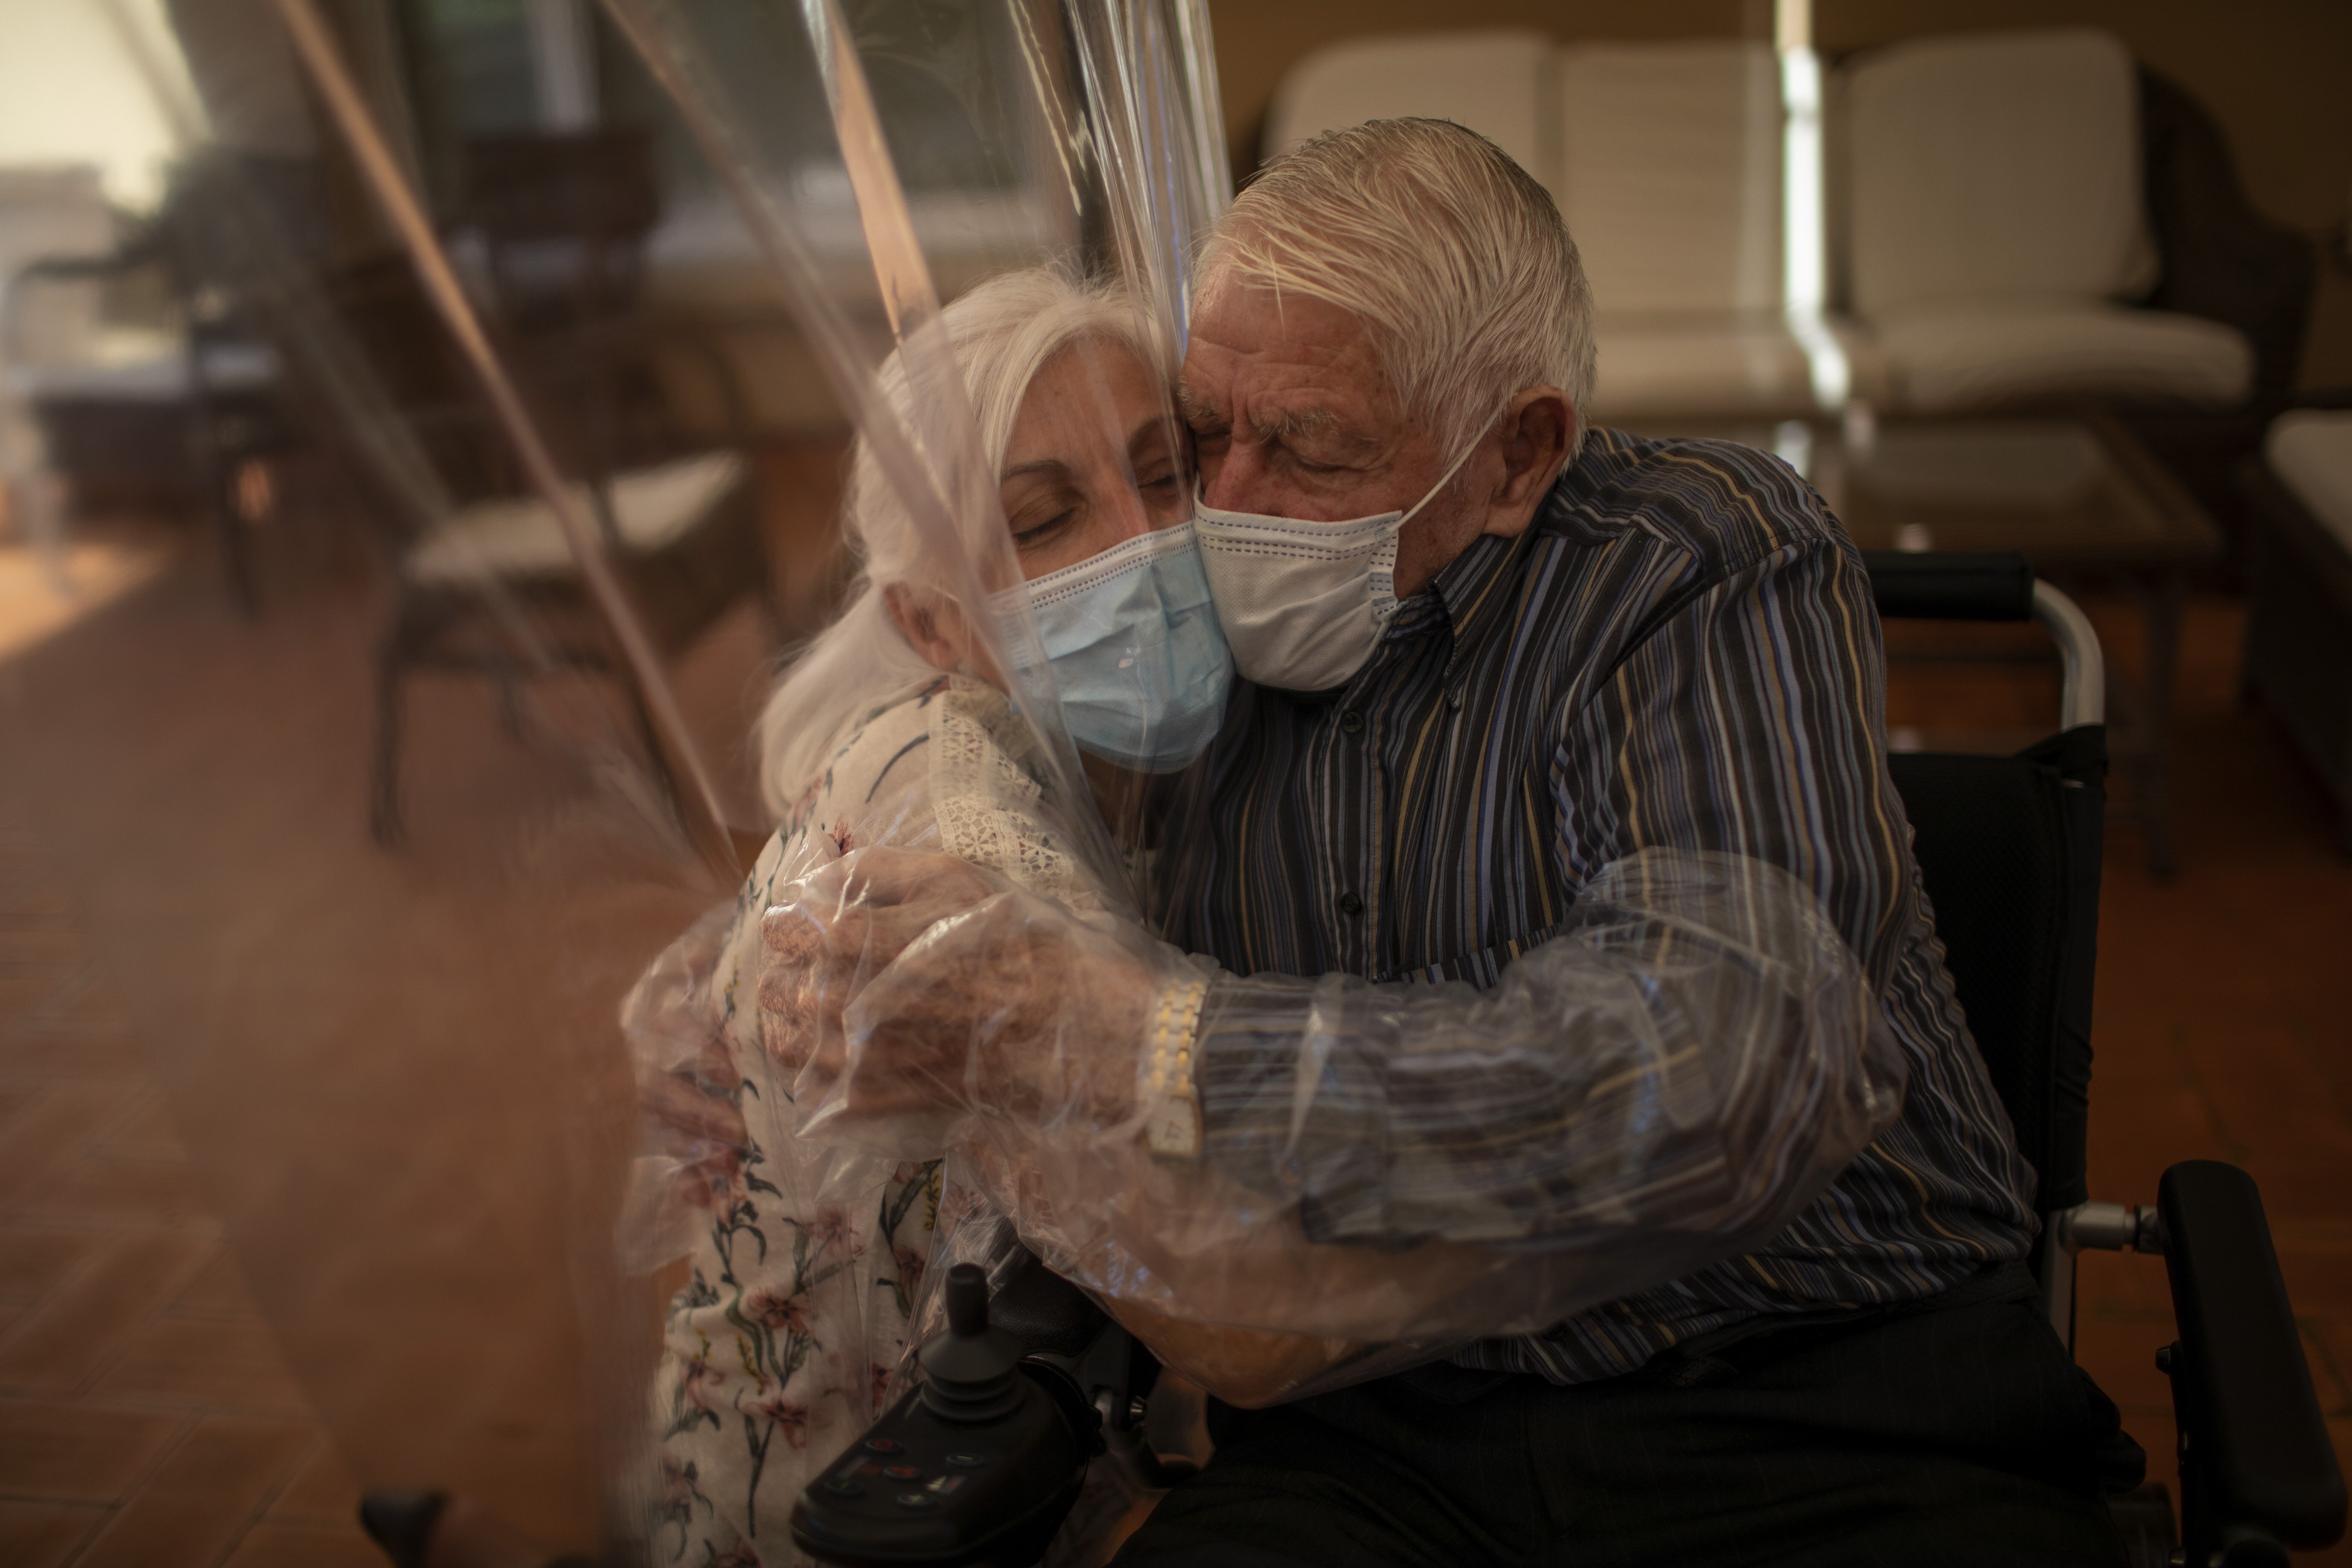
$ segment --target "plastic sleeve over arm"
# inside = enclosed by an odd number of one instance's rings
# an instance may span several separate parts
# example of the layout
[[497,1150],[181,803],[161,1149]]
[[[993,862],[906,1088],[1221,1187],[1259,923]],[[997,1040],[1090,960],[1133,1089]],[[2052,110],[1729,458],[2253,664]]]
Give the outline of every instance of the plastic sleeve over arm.
[[[1013,983],[1020,1005],[981,1020],[969,1061],[988,1062],[1012,1033],[1036,1045],[1047,1063],[1029,1081],[1072,1086],[1067,1096],[1032,1093],[1018,1110],[975,1072],[946,1138],[970,1153],[983,1186],[1049,1265],[1109,1300],[1182,1321],[1355,1342],[1448,1342],[1540,1330],[1588,1306],[1661,1283],[1766,1242],[1894,1118],[1903,1073],[1867,980],[1809,889],[1777,867],[1719,853],[1650,849],[1603,869],[1562,931],[1507,971],[1497,989],[1213,974],[1198,1038],[1205,1139],[1197,1162],[1154,1157],[1139,1132],[1154,1109],[1137,1075],[1150,1007],[1106,1008],[1098,987],[1065,967],[1052,985]],[[1202,962],[1026,895],[1011,894],[907,947],[851,1008],[853,1035],[879,1040],[961,973],[1019,974],[1038,952],[1118,948],[1152,987],[1198,984]],[[1099,1086],[1125,1079],[1134,1100],[1113,1109]]]
[[1807,1202],[1890,1120],[1900,1099],[1901,1067],[1854,960],[1806,889],[1774,867],[1730,855],[1648,850],[1605,868],[1558,935],[1529,951],[1489,994],[1463,985],[1374,984],[1350,977],[1219,979],[1203,1008],[1199,1077],[1208,1161],[1253,1189],[1294,1194],[1307,1238],[1396,1246],[1424,1238],[1584,1248],[1630,1226],[1685,1236],[1691,1268],[1761,1241]]

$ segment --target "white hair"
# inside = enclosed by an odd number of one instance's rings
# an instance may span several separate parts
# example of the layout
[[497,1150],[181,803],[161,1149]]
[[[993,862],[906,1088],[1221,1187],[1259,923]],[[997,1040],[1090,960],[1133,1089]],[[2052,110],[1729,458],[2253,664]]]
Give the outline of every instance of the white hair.
[[[757,727],[762,802],[772,816],[783,820],[853,726],[878,703],[940,673],[908,643],[884,604],[886,584],[951,585],[866,439],[854,447],[842,515],[843,538],[860,567],[843,614],[793,653],[768,698]],[[1071,268],[1046,266],[1016,270],[984,280],[945,308],[941,316],[972,407],[982,458],[992,472],[1001,468],[1026,390],[1038,373],[1062,350],[1083,338],[1120,343],[1158,374],[1167,374],[1159,337],[1128,289],[1117,283],[1088,279]],[[885,398],[910,431],[913,395],[898,353],[885,361],[878,377]],[[1003,528],[1002,519],[992,511],[957,520],[960,529]],[[968,531],[963,546],[975,560],[998,544]]]
[[1409,415],[1428,423],[1451,450],[1483,434],[1516,394],[1534,385],[1559,386],[1573,403],[1576,424],[1570,458],[1581,446],[1595,369],[1591,297],[1577,248],[1549,193],[1492,142],[1453,122],[1396,118],[1324,133],[1269,163],[1228,208],[1203,250],[1198,274],[1202,292],[1231,276],[1242,282],[1319,299],[1365,320],[1375,332],[1381,363]]

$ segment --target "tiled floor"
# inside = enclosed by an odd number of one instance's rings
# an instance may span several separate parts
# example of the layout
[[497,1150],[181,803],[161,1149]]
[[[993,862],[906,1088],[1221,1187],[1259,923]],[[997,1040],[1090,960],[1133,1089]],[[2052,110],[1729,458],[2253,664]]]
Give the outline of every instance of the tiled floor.
[[241,1281],[139,1050],[110,1005],[61,890],[38,876],[28,831],[0,826],[0,1562],[11,1568],[382,1568],[353,1521],[358,1490]]

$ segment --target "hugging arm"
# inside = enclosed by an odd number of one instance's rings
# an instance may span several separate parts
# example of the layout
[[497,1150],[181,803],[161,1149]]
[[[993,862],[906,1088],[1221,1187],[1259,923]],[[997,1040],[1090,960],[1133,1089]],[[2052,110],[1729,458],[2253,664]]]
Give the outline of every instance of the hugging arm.
[[[1570,721],[1560,766],[1597,770],[1570,782],[1559,851],[1582,891],[1565,928],[1519,958],[1494,990],[1225,973],[1125,928],[1008,889],[940,903],[913,893],[861,899],[822,886],[772,915],[771,963],[793,983],[777,1016],[846,1083],[845,1114],[929,1104],[936,1131],[977,1151],[1024,1236],[1058,1270],[1126,1308],[1189,1322],[1349,1341],[1451,1341],[1528,1331],[1759,1246],[1819,1194],[1900,1110],[1904,1074],[1873,984],[1889,963],[1907,879],[1877,756],[1874,629],[1859,566],[1833,546],[1794,546],[1687,595]],[[1173,995],[1202,996],[1193,1060],[1203,1135],[1197,1159],[1155,1157],[1141,1135],[1156,1094],[1141,1072]]]
[[[805,903],[771,912],[800,973],[843,975],[835,1066],[809,1058],[853,1136],[905,1136],[907,1109],[928,1105],[919,1135],[961,1145],[1026,1242],[1057,1269],[1111,1302],[1183,1321],[1345,1341],[1450,1341],[1532,1330],[1761,1242],[1813,1197],[1894,1114],[1901,1084],[1869,984],[1811,893],[1782,870],[1746,858],[1656,849],[1611,866],[1591,882],[1570,929],[1515,964],[1496,991],[1221,974],[1129,929],[1082,921],[1056,903],[1005,888],[883,952],[864,923],[857,950],[824,960],[797,945],[820,926]],[[1155,998],[1206,982],[1200,1090],[1207,1134],[1197,1160],[1154,1155],[1141,1133],[1156,1096],[1139,1070],[1160,1016]]]
[[[1773,1010],[1759,963],[1841,986],[1857,963],[1859,996],[1885,987],[1917,911],[1903,816],[1885,769],[1877,621],[1859,559],[1821,535],[1774,550],[1685,594],[1568,715],[1554,760],[1559,864],[1584,890],[1566,932],[1528,951],[1486,997],[1330,977],[1219,982],[1202,1012],[1202,1102],[1213,1158],[1255,1185],[1290,1182],[1318,1234],[1370,1240],[1422,1233],[1497,1239],[1566,1236],[1616,1204],[1674,1208],[1706,1160],[1721,1157],[1745,1171],[1748,1194],[1722,1212],[1793,1211],[1792,1194],[1767,1187],[1853,1157],[1832,1100],[1808,1098],[1832,1067],[1795,1047],[1803,1031]],[[1706,1104],[1704,1137],[1659,1110]],[[1900,1065],[1882,1051],[1891,1102],[1900,1097]],[[1877,1020],[1874,1005],[1845,1040],[1850,1053]],[[1632,881],[1616,861],[1653,868]]]

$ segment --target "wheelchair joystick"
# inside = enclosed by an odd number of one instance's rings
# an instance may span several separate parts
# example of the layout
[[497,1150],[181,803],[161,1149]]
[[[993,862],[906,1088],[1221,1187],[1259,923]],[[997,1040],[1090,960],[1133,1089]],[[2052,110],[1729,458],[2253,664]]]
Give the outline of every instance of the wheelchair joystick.
[[950,1270],[945,1287],[949,1327],[917,1353],[924,1379],[802,1491],[789,1520],[793,1542],[813,1558],[845,1568],[1024,1568],[1040,1558],[1077,1497],[1088,1460],[1100,1445],[1088,1412],[1084,1437],[1067,1408],[1070,1395],[1041,1380],[1062,1377],[1050,1368],[1024,1366],[1024,1340],[991,1323],[988,1279],[981,1268],[965,1263]]
[[973,1264],[960,1264],[950,1270],[945,1290],[949,1331],[924,1344],[918,1356],[925,1378],[920,1392],[922,1405],[943,1422],[979,1423],[996,1420],[1013,1413],[1022,1405],[1021,1347],[1013,1335],[989,1326],[989,1290],[984,1272]]

